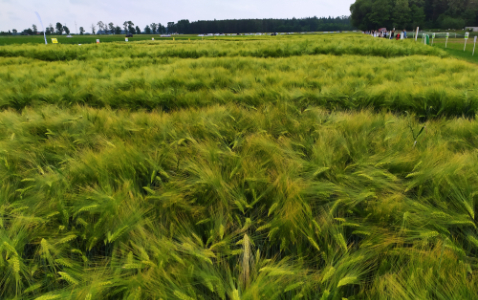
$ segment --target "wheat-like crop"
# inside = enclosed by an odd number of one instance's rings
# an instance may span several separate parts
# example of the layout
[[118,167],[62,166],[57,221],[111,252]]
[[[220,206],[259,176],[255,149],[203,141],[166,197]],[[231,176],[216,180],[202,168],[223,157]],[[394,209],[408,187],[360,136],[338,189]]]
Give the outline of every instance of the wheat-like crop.
[[475,214],[478,179],[478,126],[475,121],[477,94],[473,84],[478,74],[474,65],[444,57],[440,51],[407,41],[376,40],[356,35],[344,35],[345,39],[320,36],[213,42],[89,45],[81,50],[72,47],[10,46],[0,49],[1,106],[0,119],[0,298],[5,299],[361,299],[472,299],[478,291],[476,261],[478,242]]

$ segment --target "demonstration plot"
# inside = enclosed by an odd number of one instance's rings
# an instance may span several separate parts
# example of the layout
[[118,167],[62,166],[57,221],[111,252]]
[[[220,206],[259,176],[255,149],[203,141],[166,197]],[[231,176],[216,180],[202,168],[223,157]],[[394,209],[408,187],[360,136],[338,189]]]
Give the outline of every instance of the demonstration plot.
[[212,57],[248,57],[277,58],[295,56],[324,54],[337,55],[351,54],[356,55],[390,57],[417,55],[431,55],[441,57],[449,56],[446,52],[423,45],[414,44],[410,41],[391,41],[384,39],[374,39],[356,34],[341,34],[339,35],[318,35],[273,37],[267,36],[247,38],[223,38],[202,40],[180,41],[147,41],[137,42],[133,44],[125,42],[94,45],[11,45],[0,48],[0,57],[18,57],[33,58],[45,61],[65,61],[78,60],[89,61],[101,58],[189,58]]
[[392,41],[356,35],[338,35],[334,37],[290,37],[250,41],[146,42],[123,44],[70,46],[66,45],[0,47],[0,179],[2,183],[0,191],[0,270],[4,275],[0,293],[6,299],[364,299],[472,299],[478,291],[476,256],[478,245],[475,212],[478,178],[478,126],[475,121],[478,97],[475,85],[478,75],[475,65],[452,58],[445,51],[411,41]]
[[[430,47],[411,43],[362,39],[350,36],[360,44],[329,38],[315,37],[316,40],[289,39],[260,42],[214,42],[174,44],[167,43],[127,46],[117,44],[79,47],[66,46],[62,48],[22,47],[7,47],[3,51],[4,58],[0,58],[0,64],[4,66],[0,72],[0,86],[4,92],[0,97],[0,107],[21,109],[26,106],[37,106],[46,103],[67,106],[78,104],[99,107],[138,109],[159,109],[167,111],[184,108],[202,107],[207,105],[233,103],[254,107],[285,101],[303,109],[310,105],[331,109],[360,109],[369,108],[397,112],[407,111],[429,116],[474,115],[478,107],[478,94],[474,86],[478,76],[476,68],[464,62],[439,58],[447,55]],[[321,55],[328,51],[344,54],[357,52],[361,56],[341,55]],[[371,40],[369,48],[360,49],[363,40]],[[274,59],[257,58],[275,52]],[[380,57],[362,55],[367,49]],[[430,54],[426,57],[407,54]],[[382,58],[391,55],[398,58]]]
[[397,112],[406,111],[433,116],[474,115],[478,109],[478,90],[474,87],[478,77],[478,69],[466,63],[454,60],[417,56],[388,59],[382,58],[348,56],[316,55],[274,59],[248,58],[216,58],[182,59],[173,58],[99,59],[88,61],[55,62],[49,63],[21,58],[0,59],[0,65],[4,65],[0,73],[1,84],[0,107],[20,109],[31,105],[38,106],[46,103],[67,106],[77,104],[99,107],[172,110],[230,103],[255,107],[284,101],[303,109],[310,105],[333,109],[360,109],[369,108]]

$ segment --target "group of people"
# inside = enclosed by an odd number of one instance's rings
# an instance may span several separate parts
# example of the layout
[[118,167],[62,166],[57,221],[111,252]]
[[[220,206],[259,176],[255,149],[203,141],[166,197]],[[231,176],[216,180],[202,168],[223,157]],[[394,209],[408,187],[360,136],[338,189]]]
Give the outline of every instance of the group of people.
[[401,32],[396,32],[396,30],[394,29],[390,31],[388,31],[385,29],[381,30],[373,30],[364,32],[365,34],[369,34],[374,37],[378,37],[383,38],[393,39],[395,38],[396,40],[405,39],[407,38],[407,32],[405,29]]

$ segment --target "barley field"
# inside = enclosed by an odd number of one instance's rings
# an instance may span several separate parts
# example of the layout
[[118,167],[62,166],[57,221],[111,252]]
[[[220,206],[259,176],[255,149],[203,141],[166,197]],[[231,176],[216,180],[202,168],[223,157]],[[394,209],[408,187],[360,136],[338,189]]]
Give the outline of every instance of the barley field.
[[236,300],[281,299],[473,299],[478,291],[478,233],[475,213],[478,197],[478,125],[475,120],[478,108],[477,65],[450,57],[445,51],[409,41],[394,41],[347,34],[331,36],[264,37],[260,39],[138,42],[91,45],[16,45],[0,47],[0,299],[121,299]]

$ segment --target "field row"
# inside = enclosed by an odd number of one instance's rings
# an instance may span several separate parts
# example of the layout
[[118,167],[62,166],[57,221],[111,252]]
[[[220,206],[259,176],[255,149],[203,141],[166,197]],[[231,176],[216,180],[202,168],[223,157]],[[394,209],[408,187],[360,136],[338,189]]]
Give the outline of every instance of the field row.
[[[60,44],[95,44],[98,38],[102,42],[125,42],[125,35],[73,35],[70,39],[64,35],[47,35],[47,40],[48,44],[52,43],[51,39],[56,38]],[[25,44],[45,44],[43,35],[39,35],[37,36],[0,36],[0,45]],[[158,34],[143,34],[139,35],[135,35],[128,38],[129,42],[146,41],[151,41],[153,37],[156,40],[172,40],[173,37],[162,37]],[[180,35],[174,37],[175,40],[188,40],[203,39],[195,35]],[[208,37],[207,39],[212,39]],[[243,37],[246,38],[250,37]]]
[[375,39],[371,37],[350,34],[338,36],[298,36],[282,37],[276,40],[273,36],[255,40],[249,40],[225,38],[215,41],[211,40],[197,41],[145,41],[133,43],[114,43],[91,45],[18,45],[4,46],[0,48],[0,57],[24,57],[50,61],[89,60],[100,58],[162,58],[169,57],[188,58],[211,57],[283,57],[324,54],[335,55],[360,55],[390,57],[416,55],[428,55],[446,57],[447,53],[441,50],[407,41],[391,41],[384,39]]
[[27,106],[39,106],[46,103],[67,107],[76,104],[82,104],[94,107],[103,107],[137,109],[161,109],[167,111],[178,109],[230,103],[256,107],[283,102],[302,110],[310,106],[318,106],[329,109],[356,110],[367,108],[397,112],[413,112],[422,116],[474,116],[478,110],[478,91],[476,85],[478,78],[478,70],[472,65],[458,60],[419,56],[396,58],[317,55],[274,59],[248,58],[212,58],[190,59],[155,58],[126,58],[96,59],[92,61],[46,62],[24,58],[0,58],[0,90],[0,107],[21,109]]
[[[426,299],[437,293],[446,298],[466,298],[478,292],[474,255],[478,249],[474,210],[478,183],[478,124],[464,119],[440,120],[419,124],[412,118],[380,113],[329,113],[316,109],[299,112],[284,104],[261,110],[242,109],[232,105],[171,113],[135,113],[75,107],[65,110],[47,106],[40,109],[25,109],[22,114],[7,110],[0,114],[0,156],[2,251],[7,258],[0,267],[6,276],[0,294],[32,299],[41,295],[71,299],[129,298],[139,294],[145,299],[226,299],[240,293],[242,299],[260,299],[263,294],[274,300],[300,293],[309,299],[318,294],[329,295],[334,299],[344,297],[396,299],[403,294],[413,299]],[[420,278],[420,282],[409,282],[412,277]]]

